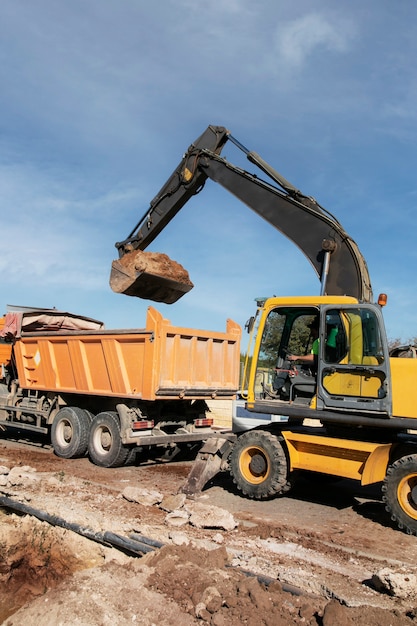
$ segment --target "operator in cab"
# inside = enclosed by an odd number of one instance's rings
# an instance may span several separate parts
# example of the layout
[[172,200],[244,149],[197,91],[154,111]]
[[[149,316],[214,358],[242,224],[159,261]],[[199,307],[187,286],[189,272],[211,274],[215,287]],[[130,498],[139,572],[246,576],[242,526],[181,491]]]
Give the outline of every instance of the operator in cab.
[[313,341],[310,353],[303,355],[288,355],[287,358],[289,362],[299,361],[300,363],[309,365],[311,369],[315,372],[317,371],[317,366],[319,350],[319,318],[315,317],[308,325],[310,332]]

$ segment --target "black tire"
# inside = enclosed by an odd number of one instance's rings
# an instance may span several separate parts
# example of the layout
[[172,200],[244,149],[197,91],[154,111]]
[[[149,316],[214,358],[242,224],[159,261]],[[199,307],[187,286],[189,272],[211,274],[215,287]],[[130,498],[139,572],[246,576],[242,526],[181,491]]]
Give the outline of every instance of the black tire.
[[88,446],[88,451],[91,461],[98,466],[110,468],[117,467],[124,465],[129,456],[131,449],[123,444],[121,440],[120,420],[116,412],[105,411],[96,415],[91,424]]
[[241,435],[233,446],[230,458],[230,472],[234,482],[242,493],[250,498],[257,499],[267,499],[279,494],[285,493],[291,488],[288,479],[288,463],[282,443],[284,439],[280,436],[276,436],[266,431],[252,430]]
[[133,465],[136,463],[136,459],[139,448],[135,446],[134,447],[128,448],[128,454],[126,459],[124,463],[125,466]]
[[390,515],[392,521],[396,523],[397,527],[409,534],[417,535],[417,453],[412,455],[404,456],[393,462],[388,468],[382,487],[383,500],[387,511]]
[[57,456],[64,458],[75,458],[84,456],[88,448],[89,432],[92,419],[92,414],[84,410],[77,407],[65,407],[59,410],[53,421],[51,431],[51,439],[52,445]]

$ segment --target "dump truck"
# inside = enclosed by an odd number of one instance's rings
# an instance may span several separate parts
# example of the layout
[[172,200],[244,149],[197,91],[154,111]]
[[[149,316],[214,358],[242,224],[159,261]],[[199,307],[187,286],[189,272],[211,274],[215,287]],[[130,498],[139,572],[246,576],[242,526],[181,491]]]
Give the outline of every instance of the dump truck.
[[[310,262],[320,281],[320,291],[317,296],[275,297],[258,299],[256,314],[247,321],[250,335],[244,379],[240,387],[245,390],[246,408],[255,413],[287,417],[287,422],[272,421],[266,426],[238,433],[234,440],[227,438],[208,441],[202,447],[184,489],[187,494],[199,491],[209,477],[222,470],[229,470],[237,487],[245,496],[258,499],[270,498],[288,491],[301,471],[328,477],[355,479],[363,485],[381,484],[383,503],[393,522],[408,533],[417,533],[417,359],[401,357],[416,355],[416,349],[390,354],[382,312],[387,300],[383,293],[374,301],[367,264],[355,241],[348,235],[336,218],[313,198],[301,192],[255,152],[249,150],[223,126],[209,126],[200,137],[189,146],[180,162],[126,239],[116,243],[119,257],[111,264],[110,285],[115,292],[173,304],[193,287],[186,269],[176,275],[176,261],[168,273],[160,272],[153,252],[152,263],[148,265],[146,249],[184,205],[211,180],[221,185],[298,246]],[[220,155],[227,141],[243,151],[250,163],[258,168],[255,173],[242,169]],[[312,333],[313,321],[317,329],[316,337]],[[164,268],[169,266],[164,256]]]
[[146,327],[137,329],[106,330],[102,321],[55,310],[12,307],[0,320],[0,430],[15,429],[27,434],[35,433],[50,434],[53,449],[58,456],[65,458],[81,457],[87,453],[95,464],[105,467],[116,467],[131,461],[138,451],[155,451],[160,457],[171,458],[179,451],[218,435],[206,401],[217,399],[233,398],[239,385],[240,325],[227,319],[225,332],[206,331],[174,326],[150,305],[147,314]]

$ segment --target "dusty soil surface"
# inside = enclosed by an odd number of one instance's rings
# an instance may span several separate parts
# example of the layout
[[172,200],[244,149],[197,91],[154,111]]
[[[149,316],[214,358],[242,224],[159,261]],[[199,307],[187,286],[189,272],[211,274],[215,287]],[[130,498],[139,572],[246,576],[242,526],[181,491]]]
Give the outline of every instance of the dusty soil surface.
[[[126,623],[163,626],[174,623],[190,624],[279,626],[293,624],[334,626],[376,624],[380,626],[417,624],[417,539],[393,529],[384,513],[378,489],[361,490],[352,482],[320,483],[304,476],[289,495],[266,502],[254,502],[239,496],[226,473],[215,478],[197,499],[197,503],[220,508],[232,514],[236,525],[230,529],[193,525],[182,512],[196,504],[188,499],[173,516],[166,504],[184,482],[193,461],[185,460],[165,464],[137,459],[134,465],[110,470],[92,465],[87,458],[66,461],[55,456],[47,444],[20,442],[2,437],[0,441],[0,496],[63,520],[100,537],[106,532],[129,538],[132,533],[164,544],[138,557],[65,528],[0,507],[0,623],[12,626],[35,623],[46,625],[114,625]],[[139,488],[165,496],[162,503],[142,504],[125,498],[127,488]],[[385,571],[398,586],[377,590],[375,574]]]

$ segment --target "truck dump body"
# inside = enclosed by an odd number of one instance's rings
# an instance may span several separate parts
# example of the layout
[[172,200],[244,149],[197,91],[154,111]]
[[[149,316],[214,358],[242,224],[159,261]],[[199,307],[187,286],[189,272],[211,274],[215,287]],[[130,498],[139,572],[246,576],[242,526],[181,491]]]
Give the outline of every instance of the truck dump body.
[[183,398],[194,399],[220,396],[233,397],[239,385],[240,327],[234,322],[228,319],[226,333],[175,327],[154,308],[149,306],[146,328],[130,330],[45,331],[21,333],[13,348],[21,388],[69,393],[120,397],[146,400]]

